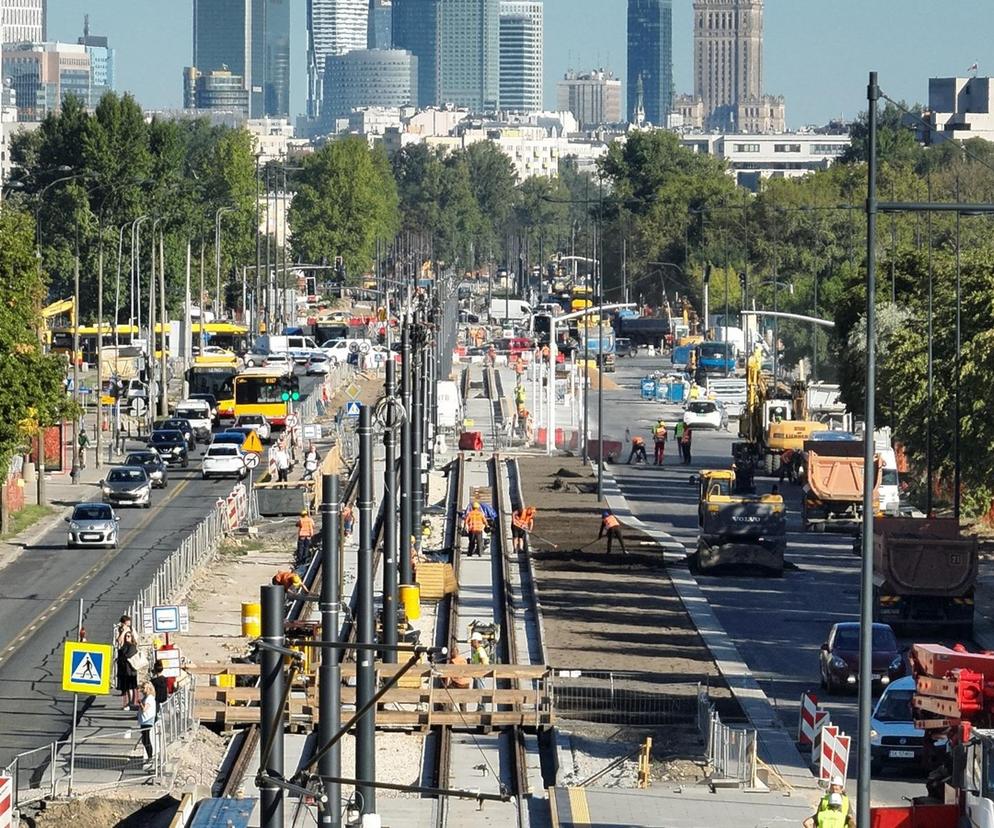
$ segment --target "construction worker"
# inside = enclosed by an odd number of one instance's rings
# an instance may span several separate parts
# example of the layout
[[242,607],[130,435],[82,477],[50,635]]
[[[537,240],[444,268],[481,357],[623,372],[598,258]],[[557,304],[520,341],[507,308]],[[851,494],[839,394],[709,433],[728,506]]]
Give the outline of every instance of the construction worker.
[[674,431],[674,439],[679,443],[687,427],[682,419],[677,421]]
[[487,521],[479,501],[474,501],[471,510],[465,515],[464,526],[469,540],[467,552],[468,557],[475,555],[482,557],[483,545],[483,535]]
[[296,561],[299,564],[305,563],[310,552],[311,540],[316,532],[316,526],[307,509],[303,509],[296,524],[297,528],[297,538]]
[[525,370],[525,366],[524,361],[521,355],[522,354],[518,354],[515,360],[514,369],[515,367],[515,373],[518,378],[518,381],[520,385],[520,379],[523,374]]
[[542,346],[541,353],[542,360],[546,363],[548,363],[550,359],[551,352],[549,347],[547,344]]
[[526,399],[526,391],[523,385],[519,383],[514,390],[514,398],[517,409],[523,407]]
[[292,571],[288,570],[280,570],[272,577],[272,585],[282,585],[288,590],[303,590],[303,582],[299,575]]
[[664,461],[667,435],[667,429],[663,419],[659,418],[653,429],[654,441],[654,465],[663,465]]
[[[470,636],[470,663],[474,665],[490,665],[490,658],[483,644],[483,636],[478,632],[473,632]],[[473,677],[473,689],[486,689],[488,685],[486,677]],[[477,710],[482,710],[486,709],[486,704],[480,704]]]
[[804,821],[804,828],[856,828],[856,819],[844,790],[844,780],[837,775],[831,781],[828,792],[821,798],[816,813]]
[[628,465],[632,464],[634,458],[635,462],[647,463],[647,458],[644,439],[640,436],[633,436],[631,443],[631,451],[628,460]]
[[533,507],[525,506],[513,511],[512,516],[512,534],[514,551],[519,552],[524,552],[526,540],[527,542],[528,533],[533,530],[535,510]]
[[[445,688],[462,690],[471,688],[472,682],[470,678],[466,676],[451,676],[444,679],[442,683]],[[466,657],[459,651],[456,640],[450,644],[450,650],[449,663],[455,665],[468,665]],[[467,707],[465,702],[457,703],[458,710],[466,711]]]
[[612,543],[615,539],[620,546],[623,554],[628,555],[625,546],[620,527],[620,523],[610,510],[603,510],[600,531],[597,539],[607,536],[607,553],[612,554]]
[[692,430],[688,425],[684,429],[679,441],[680,448],[684,464],[688,466],[691,462]]
[[341,512],[342,530],[344,538],[349,538],[353,532],[354,526],[354,514],[351,505],[344,505]]

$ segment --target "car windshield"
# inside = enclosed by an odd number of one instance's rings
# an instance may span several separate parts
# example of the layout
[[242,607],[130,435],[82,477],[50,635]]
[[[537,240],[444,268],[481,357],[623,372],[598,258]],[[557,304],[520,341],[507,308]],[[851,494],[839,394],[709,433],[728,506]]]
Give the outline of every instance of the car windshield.
[[713,402],[693,402],[688,405],[688,411],[695,414],[707,414],[712,413],[717,409]]
[[212,457],[221,456],[237,456],[237,450],[236,446],[222,445],[217,446],[213,446],[209,449],[207,454]]
[[164,430],[154,432],[150,441],[154,444],[156,443],[163,444],[168,443],[183,442],[183,436],[181,432],[176,430]]
[[84,505],[76,506],[73,513],[72,519],[77,521],[94,520],[108,520],[112,519],[112,511],[109,506],[100,504],[88,504]]
[[184,418],[189,420],[204,419],[207,413],[194,409],[182,409],[176,412],[177,414]]
[[184,431],[189,430],[190,426],[188,419],[184,417],[183,421],[175,419],[171,420],[167,420],[162,423],[162,428],[165,430],[175,430]]
[[912,709],[913,690],[889,690],[881,697],[873,717],[882,722],[911,722],[915,718]]
[[108,481],[113,482],[141,482],[147,479],[147,476],[143,470],[132,468],[120,468],[111,471],[108,477]]
[[[874,627],[872,647],[874,651],[879,652],[885,651],[889,652],[898,651],[897,642],[891,629],[887,627]],[[836,649],[855,651],[859,649],[859,627],[846,627],[837,631],[834,643]]]
[[897,469],[888,469],[884,468],[882,472],[881,481],[881,485],[890,486],[899,486],[899,475]]
[[160,462],[158,455],[149,452],[140,454],[136,453],[128,455],[125,461],[126,465],[153,465]]
[[251,425],[262,425],[264,421],[261,415],[245,415],[238,418],[238,424],[246,426]]
[[244,439],[244,435],[239,432],[232,432],[222,432],[216,435],[213,440],[213,444],[230,443],[241,445]]

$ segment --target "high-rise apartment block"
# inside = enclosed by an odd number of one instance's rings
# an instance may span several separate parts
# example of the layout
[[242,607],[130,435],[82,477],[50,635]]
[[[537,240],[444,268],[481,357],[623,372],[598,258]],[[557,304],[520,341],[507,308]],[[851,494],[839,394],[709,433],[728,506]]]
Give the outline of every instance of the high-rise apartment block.
[[417,98],[417,58],[407,51],[371,49],[352,51],[344,55],[329,55],[326,61],[325,98],[322,111],[328,119],[347,118],[353,109],[372,107],[395,108],[414,105]]
[[97,102],[91,99],[92,84],[90,56],[83,45],[55,42],[25,43],[5,48],[2,55],[2,78],[9,83],[16,96],[18,120],[23,122],[40,121],[50,112],[58,112],[64,98],[71,94],[81,99],[86,106],[93,106]]
[[393,0],[392,26],[394,47],[410,51],[418,60],[419,107],[451,104],[477,111],[495,110],[499,105],[500,87],[500,0]]
[[616,124],[623,120],[621,109],[621,81],[602,69],[585,73],[567,72],[563,79],[557,83],[557,111],[570,111],[576,119],[581,129],[589,129],[608,124]]
[[543,62],[543,3],[539,0],[500,0],[500,108],[506,111],[519,112],[534,112],[542,109]]
[[763,0],[694,0],[694,97],[702,100],[707,128],[741,132],[780,132],[785,128],[783,98],[763,95]]
[[391,0],[369,0],[368,35],[367,41],[369,49],[391,49],[393,44],[392,35],[392,7]]
[[664,126],[671,107],[673,90],[672,67],[672,0],[629,0],[627,29],[628,47],[627,119],[634,122],[638,101],[639,80],[641,80],[642,98],[645,119],[652,124]]
[[241,78],[249,95],[250,117],[287,117],[289,113],[290,47],[289,42],[290,21],[289,10],[291,0],[194,0],[193,67],[203,76],[218,71],[226,71]]
[[47,4],[46,0],[0,0],[0,7],[3,17],[3,33],[2,38],[4,43],[40,43],[46,41],[46,30]]
[[370,0],[308,0],[307,15],[309,37],[308,50],[308,115],[313,118],[319,117],[324,96],[323,88],[326,58],[330,55],[342,55],[348,52],[367,48],[370,19]]

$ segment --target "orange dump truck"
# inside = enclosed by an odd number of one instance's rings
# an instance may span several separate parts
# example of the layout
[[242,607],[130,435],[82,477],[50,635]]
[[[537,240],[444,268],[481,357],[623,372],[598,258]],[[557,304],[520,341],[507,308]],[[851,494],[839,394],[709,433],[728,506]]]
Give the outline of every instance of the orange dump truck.
[[[843,531],[858,532],[862,516],[864,468],[864,442],[856,439],[822,440],[813,439],[804,441],[804,496],[802,512],[802,523],[805,531],[824,531],[829,528]],[[880,483],[880,470],[878,464],[872,502],[877,503],[877,488]]]

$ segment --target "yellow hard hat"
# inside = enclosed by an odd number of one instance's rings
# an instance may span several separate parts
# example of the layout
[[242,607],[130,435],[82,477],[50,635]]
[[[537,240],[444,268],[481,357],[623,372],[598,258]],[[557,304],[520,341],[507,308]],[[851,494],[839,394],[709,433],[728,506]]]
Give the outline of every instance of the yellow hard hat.
[[294,575],[292,580],[293,586],[297,587],[302,586],[303,582],[299,575]]
[[301,511],[301,516],[307,516],[308,514],[308,510],[305,509]]
[[481,508],[480,502],[478,501],[474,501],[473,504],[473,509],[477,509]]

